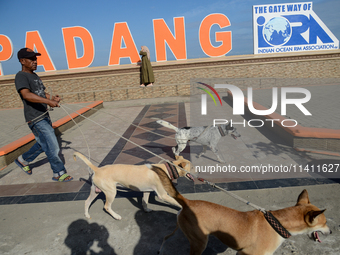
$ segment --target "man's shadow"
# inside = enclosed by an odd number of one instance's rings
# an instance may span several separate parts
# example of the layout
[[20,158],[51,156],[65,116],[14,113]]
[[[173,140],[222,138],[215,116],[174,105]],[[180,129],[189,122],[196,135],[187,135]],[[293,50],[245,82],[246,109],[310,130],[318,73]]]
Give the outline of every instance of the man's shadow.
[[115,255],[114,249],[108,244],[109,233],[107,229],[103,226],[96,223],[88,223],[86,220],[80,219],[71,223],[68,228],[68,234],[64,241],[67,247],[69,247],[71,251],[70,254],[75,255],[81,254],[102,255],[106,254]]

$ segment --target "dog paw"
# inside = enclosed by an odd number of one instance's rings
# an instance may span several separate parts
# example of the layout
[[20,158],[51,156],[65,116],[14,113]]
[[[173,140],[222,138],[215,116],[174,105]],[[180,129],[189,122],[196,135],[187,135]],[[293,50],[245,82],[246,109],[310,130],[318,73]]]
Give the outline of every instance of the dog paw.
[[85,216],[87,219],[91,219],[90,215],[89,214],[85,214]]
[[116,216],[115,214],[114,218],[117,220],[121,220],[123,218],[121,216],[117,214]]
[[153,210],[148,208],[144,208],[144,211],[147,213],[154,211]]

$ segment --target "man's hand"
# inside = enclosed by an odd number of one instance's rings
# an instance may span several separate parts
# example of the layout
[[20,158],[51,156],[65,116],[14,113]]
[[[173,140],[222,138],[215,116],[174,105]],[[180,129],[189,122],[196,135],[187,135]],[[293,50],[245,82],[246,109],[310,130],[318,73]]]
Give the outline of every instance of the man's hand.
[[[33,93],[28,89],[21,89],[20,92],[23,98],[28,101],[34,103],[43,103],[48,105],[53,108],[54,107],[59,107],[59,103],[61,99],[57,94],[52,100],[51,100],[47,98],[41,97]],[[47,94],[45,95],[49,97],[49,95]]]
[[57,95],[53,97],[53,100],[59,103],[61,101],[61,97],[60,99],[59,95]]
[[51,107],[53,108],[56,107],[60,107],[59,104],[59,102],[52,100],[46,99],[49,101],[45,103],[47,104]]
[[52,96],[51,98],[50,94],[47,93],[45,94],[47,99],[50,99],[59,103],[61,100],[62,99],[58,96],[60,95]]

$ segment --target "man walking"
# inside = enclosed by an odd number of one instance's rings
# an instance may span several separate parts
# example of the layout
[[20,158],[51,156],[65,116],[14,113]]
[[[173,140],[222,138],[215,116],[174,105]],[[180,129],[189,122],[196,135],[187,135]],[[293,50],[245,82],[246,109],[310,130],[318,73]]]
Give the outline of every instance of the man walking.
[[33,161],[37,156],[43,152],[45,152],[53,171],[53,175],[52,180],[64,182],[71,181],[73,178],[67,174],[64,164],[58,155],[60,150],[58,142],[52,126],[51,120],[47,109],[47,105],[51,107],[59,107],[60,98],[58,95],[51,97],[49,94],[45,93],[45,88],[39,76],[34,72],[37,68],[37,56],[42,55],[28,48],[22,48],[17,55],[23,69],[17,73],[15,79],[15,83],[16,89],[20,96],[23,102],[25,119],[33,133],[35,137],[36,143],[26,152],[15,160],[15,162],[26,174],[31,175],[32,171],[29,166],[29,163]]

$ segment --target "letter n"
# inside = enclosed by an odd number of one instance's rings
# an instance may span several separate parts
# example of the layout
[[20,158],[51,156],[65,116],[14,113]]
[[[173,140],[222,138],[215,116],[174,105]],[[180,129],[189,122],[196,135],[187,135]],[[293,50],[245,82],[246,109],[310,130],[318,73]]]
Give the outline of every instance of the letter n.
[[184,17],[174,17],[174,25],[175,37],[171,32],[169,28],[163,19],[157,19],[153,20],[154,32],[155,41],[156,57],[156,61],[167,61],[166,50],[166,44],[168,45],[173,54],[177,60],[183,60],[187,59],[186,45],[185,30]]

